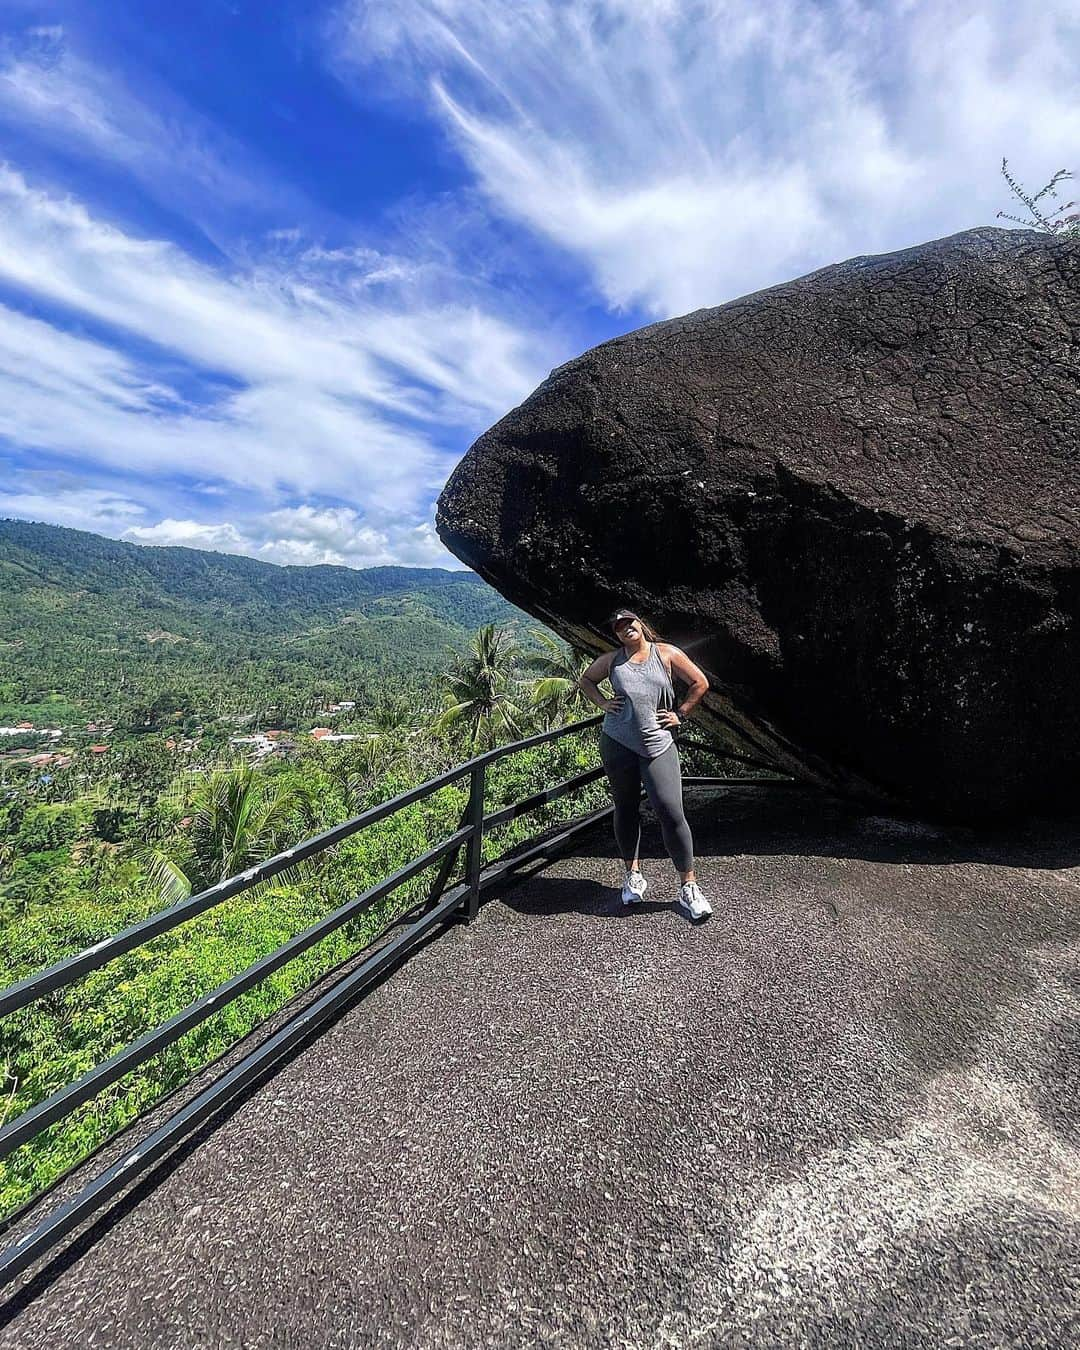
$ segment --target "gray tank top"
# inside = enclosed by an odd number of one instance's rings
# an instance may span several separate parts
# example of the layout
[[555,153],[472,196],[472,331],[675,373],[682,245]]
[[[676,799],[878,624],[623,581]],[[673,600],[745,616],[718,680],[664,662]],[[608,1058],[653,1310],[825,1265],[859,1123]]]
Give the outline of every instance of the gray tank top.
[[606,711],[601,728],[608,736],[647,758],[654,758],[673,744],[672,734],[658,723],[656,714],[659,709],[674,709],[676,700],[672,683],[656,645],[652,642],[647,660],[640,662],[629,661],[625,648],[620,648],[611,666],[609,678],[615,693],[624,696],[620,712]]

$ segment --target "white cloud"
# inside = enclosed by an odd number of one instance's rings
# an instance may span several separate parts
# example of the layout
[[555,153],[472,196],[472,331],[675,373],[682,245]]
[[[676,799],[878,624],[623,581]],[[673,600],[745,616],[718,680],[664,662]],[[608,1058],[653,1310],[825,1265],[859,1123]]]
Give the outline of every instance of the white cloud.
[[[137,238],[93,218],[81,204],[36,190],[10,167],[0,169],[0,279],[105,329],[105,337],[74,337],[41,320],[0,307],[0,351],[10,356],[0,373],[0,431],[13,442],[139,473],[183,473],[269,492],[346,497],[366,509],[417,514],[426,509],[448,473],[448,454],[440,442],[457,431],[458,445],[524,396],[554,362],[530,336],[467,300],[435,300],[409,278],[378,255],[329,260],[308,254],[301,264],[278,252],[247,271],[223,275],[168,243]],[[156,370],[177,363],[229,382],[207,403],[182,397]],[[116,348],[132,338],[154,345],[155,366]]]
[[20,35],[9,34],[0,48],[0,112],[17,115],[27,123],[91,141],[114,156],[131,157],[137,152],[138,141],[124,125],[132,123],[131,110],[115,88],[106,93],[105,83],[93,69],[79,62],[66,50],[64,29],[60,26],[30,28]]
[[[431,503],[465,444],[570,353],[557,337],[512,316],[511,302],[440,242],[417,233],[412,217],[396,248],[324,242],[318,233],[319,212],[251,165],[230,140],[161,85],[142,87],[83,58],[62,27],[28,28],[0,40],[0,117],[37,141],[121,166],[154,196],[209,233],[230,261],[213,266],[166,239],[149,238],[0,162],[0,281],[19,300],[0,307],[0,438],[12,445],[15,483],[0,499],[10,514],[114,534],[136,522],[144,537],[245,552],[284,561],[458,565],[439,542],[428,519]],[[242,233],[241,209],[254,204],[273,213],[277,228]],[[347,509],[292,505],[292,516],[272,508],[327,499],[352,503]],[[119,481],[137,502],[108,490]],[[210,503],[219,522],[204,521]]]
[[357,64],[384,63],[390,88],[425,94],[494,206],[585,260],[609,305],[642,305],[658,317],[718,303],[852,255],[886,251],[996,220],[996,210],[1018,206],[998,171],[1003,154],[1021,176],[1047,181],[1080,144],[1079,36],[1073,4],[1057,0],[1038,6],[964,2],[944,8],[931,0],[896,0],[887,6],[848,0],[827,7],[797,0],[753,7],[736,0],[502,0],[479,6],[459,0],[348,0],[335,35]]
[[168,516],[149,524],[147,519],[160,511],[160,500],[152,507],[123,492],[99,487],[74,487],[44,484],[24,490],[0,491],[0,516],[57,524],[141,544],[181,546],[250,556],[281,564],[334,564],[358,568],[391,565],[462,569],[462,564],[439,540],[430,517],[419,522],[367,515],[349,506],[305,503],[250,514],[233,520],[204,521]]
[[[294,279],[283,266],[230,276],[220,274],[166,242],[136,238],[93,218],[80,204],[35,190],[14,169],[0,168],[0,274],[17,286],[149,340],[205,369],[227,373],[251,383],[303,382],[393,413],[429,421],[500,409],[530,380],[526,337],[466,304],[426,307],[405,314],[398,305],[363,304],[352,292],[346,304],[336,277]],[[476,376],[473,344],[484,343],[499,370],[501,384]]]
[[189,520],[165,519],[152,526],[135,525],[124,530],[122,538],[141,543],[178,545],[247,555],[282,564],[335,564],[361,568],[394,564],[461,570],[461,564],[440,542],[430,520],[415,524],[392,523],[378,529],[371,525],[356,511],[347,507],[321,508],[305,505],[280,509],[238,524],[227,522],[208,524]]
[[[170,390],[141,376],[132,363],[121,354],[94,341],[59,331],[45,322],[0,304],[0,377],[12,397],[19,386],[36,390],[45,401],[60,399],[84,412],[98,404],[118,410],[149,411],[158,400],[172,401]],[[0,402],[0,430],[16,429],[17,421],[10,406]]]
[[130,527],[133,520],[146,514],[143,506],[123,494],[92,488],[77,488],[45,493],[32,491],[0,491],[0,518],[13,518],[51,523],[104,534],[115,534]]

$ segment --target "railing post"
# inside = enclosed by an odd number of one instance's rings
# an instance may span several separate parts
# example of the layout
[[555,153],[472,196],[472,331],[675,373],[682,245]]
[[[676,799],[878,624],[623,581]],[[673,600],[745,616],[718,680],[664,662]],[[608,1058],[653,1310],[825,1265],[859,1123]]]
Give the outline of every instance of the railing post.
[[485,762],[472,768],[470,775],[470,793],[468,807],[468,823],[472,829],[467,846],[466,879],[470,888],[465,911],[466,921],[471,922],[478,913],[479,898],[485,789]]
[[[460,857],[462,847],[460,843],[455,849],[447,853],[431,886],[427,899],[427,904],[432,905],[438,901],[446,887],[447,882]],[[457,831],[465,828],[469,820],[469,805],[467,804],[458,822]]]

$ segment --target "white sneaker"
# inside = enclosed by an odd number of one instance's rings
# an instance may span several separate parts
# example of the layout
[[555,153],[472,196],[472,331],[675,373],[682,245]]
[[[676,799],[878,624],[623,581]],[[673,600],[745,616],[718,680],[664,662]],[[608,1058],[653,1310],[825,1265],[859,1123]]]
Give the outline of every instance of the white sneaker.
[[623,904],[628,905],[641,902],[648,885],[648,882],[640,870],[634,870],[628,874],[624,883],[621,896]]
[[687,882],[682,885],[677,903],[689,916],[693,920],[698,921],[703,920],[712,914],[712,907],[705,898],[696,882]]

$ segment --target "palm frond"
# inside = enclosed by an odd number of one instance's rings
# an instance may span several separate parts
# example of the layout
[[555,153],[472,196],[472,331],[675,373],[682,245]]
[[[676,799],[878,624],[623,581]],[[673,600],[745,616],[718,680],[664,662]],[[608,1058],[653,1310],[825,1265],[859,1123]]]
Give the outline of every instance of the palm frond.
[[144,871],[152,887],[165,906],[171,906],[189,897],[193,891],[192,883],[178,862],[159,846],[151,844],[138,849],[134,856]]

